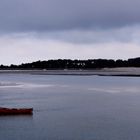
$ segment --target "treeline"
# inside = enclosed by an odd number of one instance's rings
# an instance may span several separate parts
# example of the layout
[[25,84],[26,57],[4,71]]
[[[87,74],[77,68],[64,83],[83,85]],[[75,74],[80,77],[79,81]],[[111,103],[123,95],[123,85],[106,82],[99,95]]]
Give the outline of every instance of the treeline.
[[42,61],[38,61],[30,63],[27,63],[19,65],[14,65],[12,64],[9,66],[0,65],[0,69],[89,69],[106,68],[124,67],[140,67],[140,58],[134,58],[132,59],[124,60],[118,59],[120,60],[104,59],[96,59],[82,60],[78,60],[62,59],[54,60]]

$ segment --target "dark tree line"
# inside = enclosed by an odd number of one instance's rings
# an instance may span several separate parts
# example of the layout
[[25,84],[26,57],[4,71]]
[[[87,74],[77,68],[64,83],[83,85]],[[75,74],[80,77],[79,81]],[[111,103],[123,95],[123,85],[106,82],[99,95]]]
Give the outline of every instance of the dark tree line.
[[132,58],[134,59],[123,60],[119,59],[121,60],[104,59],[96,59],[82,60],[78,60],[62,59],[54,60],[42,61],[38,61],[30,63],[27,63],[19,65],[13,65],[13,64],[9,66],[0,65],[0,69],[89,69],[106,68],[124,67],[140,67],[140,58]]

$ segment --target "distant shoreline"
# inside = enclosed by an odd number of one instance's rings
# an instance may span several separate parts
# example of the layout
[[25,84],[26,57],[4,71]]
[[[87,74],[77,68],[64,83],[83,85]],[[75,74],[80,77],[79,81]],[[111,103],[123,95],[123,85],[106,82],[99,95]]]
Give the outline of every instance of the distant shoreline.
[[130,67],[126,67],[122,68],[106,68],[100,69],[84,70],[70,70],[66,69],[62,70],[13,70],[15,69],[11,70],[0,70],[0,74],[25,74],[42,75],[72,75],[89,76],[93,75],[102,76],[123,76],[140,77],[140,68]]

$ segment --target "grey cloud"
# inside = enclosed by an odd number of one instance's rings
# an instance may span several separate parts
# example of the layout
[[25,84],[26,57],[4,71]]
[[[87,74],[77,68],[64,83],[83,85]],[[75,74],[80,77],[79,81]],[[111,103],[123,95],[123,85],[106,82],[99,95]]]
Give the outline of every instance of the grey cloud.
[[[140,26],[129,26],[127,27],[119,28],[115,29],[101,30],[75,30],[59,32],[55,32],[45,33],[44,36],[48,38],[53,39],[59,40],[76,44],[93,44],[102,43],[102,44],[111,42],[130,43],[135,43],[140,44],[139,37],[140,39]],[[41,36],[40,34],[38,37]]]
[[135,43],[140,44],[139,37],[140,39],[140,25],[136,25],[138,26],[129,26],[115,29],[101,30],[76,30],[58,31],[54,31],[40,32],[28,32],[24,33],[8,34],[8,37],[10,37],[18,39],[22,39],[26,38],[44,40],[51,40],[55,41],[66,42],[72,44],[96,44],[100,43],[101,44],[114,42],[119,43]]
[[94,28],[100,29],[109,28],[113,28],[131,25],[140,23],[140,7],[139,9],[140,1],[138,0],[83,0],[27,0],[29,1],[23,0],[0,0],[0,32],[10,32],[8,31],[16,32],[21,31],[19,32],[34,31],[49,31],[59,30],[82,29],[89,29]]

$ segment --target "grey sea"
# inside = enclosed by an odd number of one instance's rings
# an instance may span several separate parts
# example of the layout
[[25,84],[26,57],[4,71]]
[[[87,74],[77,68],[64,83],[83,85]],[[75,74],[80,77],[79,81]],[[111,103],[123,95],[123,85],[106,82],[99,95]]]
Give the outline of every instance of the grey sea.
[[33,107],[34,109],[33,116],[0,116],[0,140],[140,140],[140,78],[136,77],[126,77],[96,76],[52,75],[12,74],[4,74],[0,73],[0,107],[15,107],[20,108],[27,107]]

